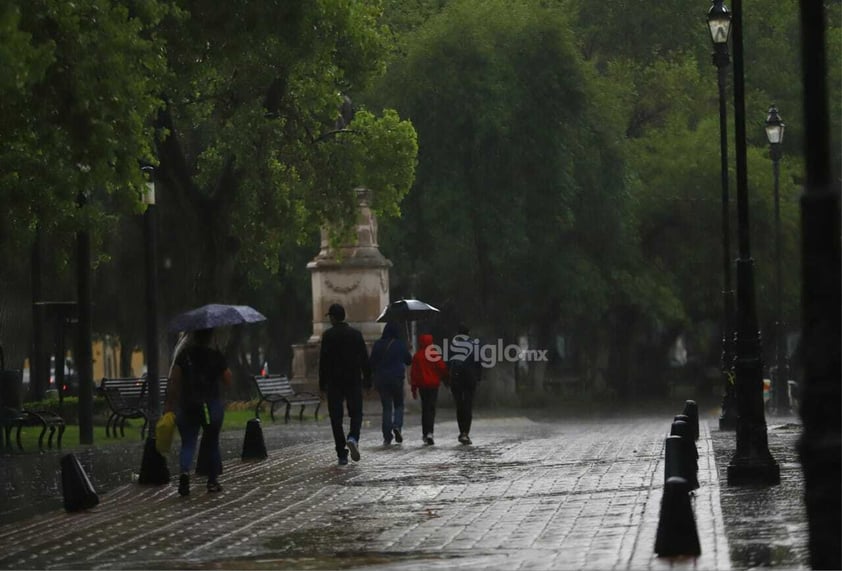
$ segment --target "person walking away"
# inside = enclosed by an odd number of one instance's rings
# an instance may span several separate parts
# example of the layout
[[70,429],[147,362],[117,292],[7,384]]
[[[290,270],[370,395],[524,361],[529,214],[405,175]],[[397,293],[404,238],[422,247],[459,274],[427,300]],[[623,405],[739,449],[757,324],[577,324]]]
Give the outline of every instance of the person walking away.
[[434,426],[438,391],[441,381],[447,377],[447,367],[441,355],[432,345],[433,340],[432,335],[422,334],[419,338],[419,348],[413,357],[411,371],[411,384],[413,399],[417,399],[420,392],[422,413],[422,437],[425,445],[434,445]]
[[[360,460],[359,442],[363,411],[362,394],[363,386],[367,389],[371,387],[371,372],[366,345],[361,333],[345,322],[345,308],[339,304],[332,304],[329,309],[328,314],[332,327],[323,333],[321,341],[319,372],[319,385],[322,395],[326,394],[331,425],[339,464],[344,465],[348,463],[348,454],[355,462]],[[346,438],[343,427],[343,404],[347,405],[350,427]]]
[[477,354],[478,341],[469,336],[470,330],[466,325],[460,324],[452,341],[451,360],[447,363],[450,375],[450,388],[456,408],[457,421],[459,432],[458,441],[466,446],[472,444],[469,434],[471,429],[473,401],[475,392],[481,377],[482,367]]
[[382,407],[382,422],[381,426],[385,445],[390,445],[393,437],[396,443],[402,443],[402,429],[404,413],[404,395],[405,367],[411,364],[412,357],[406,345],[400,337],[400,329],[395,322],[388,322],[384,328],[381,338],[375,342],[371,352],[370,363],[374,381],[374,387],[380,395]]
[[207,491],[212,494],[222,490],[217,478],[221,472],[221,456],[219,440],[224,414],[224,409],[221,393],[222,385],[230,386],[232,377],[224,356],[218,349],[211,347],[213,328],[194,332],[192,340],[179,352],[171,371],[165,405],[165,412],[175,412],[177,426],[181,439],[181,448],[179,457],[180,473],[178,491],[183,497],[190,494],[190,469],[195,453],[200,427],[202,431],[202,439],[210,453],[210,468],[208,472]]

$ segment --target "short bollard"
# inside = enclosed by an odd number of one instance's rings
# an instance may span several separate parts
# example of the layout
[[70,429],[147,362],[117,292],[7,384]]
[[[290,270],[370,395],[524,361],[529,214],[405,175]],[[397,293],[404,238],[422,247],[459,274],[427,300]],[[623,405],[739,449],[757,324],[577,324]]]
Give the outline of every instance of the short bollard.
[[681,437],[684,448],[683,458],[686,463],[686,469],[684,476],[688,482],[692,489],[698,489],[699,485],[697,477],[698,465],[698,452],[692,437],[691,430],[689,424],[683,421],[676,421],[672,423],[670,434]]
[[222,474],[222,467],[221,458],[217,455],[213,454],[213,452],[210,448],[211,438],[208,438],[205,432],[203,432],[199,444],[198,452],[197,456],[195,473],[200,476],[209,477],[211,470],[211,458],[215,458],[215,464],[214,471],[216,475]]
[[267,459],[268,455],[262,430],[261,422],[259,418],[253,418],[247,422],[241,457],[243,461],[257,461]]
[[683,440],[680,436],[672,435],[665,438],[665,470],[664,479],[665,483],[670,477],[679,477],[687,479],[686,473],[689,465],[685,458],[686,449]]
[[77,457],[73,454],[67,454],[60,459],[61,470],[61,477],[64,509],[68,512],[75,512],[90,509],[99,504],[99,498],[88,476]]
[[698,557],[701,553],[700,545],[690,497],[690,485],[684,478],[671,477],[665,483],[655,544],[655,553],[660,557],[672,557],[683,556]]
[[689,423],[691,427],[694,439],[694,440],[698,441],[699,437],[699,425],[698,404],[693,400],[686,400],[683,412],[689,419]]
[[144,485],[163,485],[169,483],[170,479],[170,473],[167,464],[166,458],[157,450],[155,437],[148,437],[145,442],[140,471],[138,478],[138,483]]

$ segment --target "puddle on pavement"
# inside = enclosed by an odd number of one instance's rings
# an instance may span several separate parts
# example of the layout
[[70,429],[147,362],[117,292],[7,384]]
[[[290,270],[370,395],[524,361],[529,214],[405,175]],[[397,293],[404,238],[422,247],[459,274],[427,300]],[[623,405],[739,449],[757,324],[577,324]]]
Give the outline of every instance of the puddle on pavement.
[[395,565],[401,562],[411,561],[422,562],[426,561],[430,562],[456,558],[456,556],[438,556],[428,553],[396,552],[354,552],[344,551],[327,554],[275,557],[270,554],[246,558],[223,560],[212,562],[155,562],[155,568],[164,570],[175,569],[197,570],[208,569],[252,570],[259,571],[281,569],[291,569],[303,571],[312,571],[349,569],[379,565]]
[[792,564],[797,562],[797,558],[790,547],[782,545],[772,545],[753,543],[746,544],[730,544],[730,553],[732,562],[741,568],[774,567],[780,567],[791,568]]

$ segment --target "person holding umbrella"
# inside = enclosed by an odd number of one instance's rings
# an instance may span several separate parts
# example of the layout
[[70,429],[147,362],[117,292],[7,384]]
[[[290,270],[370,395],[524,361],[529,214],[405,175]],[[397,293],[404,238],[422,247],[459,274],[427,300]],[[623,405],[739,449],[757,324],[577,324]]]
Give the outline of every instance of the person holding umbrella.
[[212,494],[222,490],[217,478],[222,470],[222,466],[219,439],[224,413],[221,391],[222,385],[231,386],[232,375],[224,356],[218,349],[211,347],[214,329],[218,327],[263,321],[267,318],[252,307],[241,305],[209,304],[181,314],[172,319],[167,327],[170,332],[193,332],[186,342],[182,338],[176,350],[175,363],[171,369],[164,412],[175,412],[176,424],[181,437],[179,494],[185,496],[190,494],[190,469],[195,453],[200,427],[202,431],[202,450],[208,452],[207,480],[207,491]]
[[165,406],[165,412],[175,412],[176,422],[181,438],[181,448],[179,457],[180,473],[178,491],[183,497],[190,494],[190,469],[195,453],[200,427],[203,432],[203,446],[210,452],[207,491],[211,494],[222,490],[217,478],[221,472],[221,458],[219,439],[224,413],[221,391],[222,386],[231,384],[232,374],[222,353],[211,346],[213,328],[197,330],[192,335],[192,340],[180,351],[172,368]]
[[[322,334],[319,369],[319,386],[322,393],[327,395],[328,407],[339,465],[348,464],[349,450],[352,461],[360,461],[359,442],[363,410],[363,401],[362,388],[371,388],[371,372],[366,345],[361,333],[345,322],[345,310],[342,305],[335,303],[330,306],[328,314],[332,327]],[[346,439],[343,427],[343,404],[347,404],[350,426]]]
[[394,441],[400,444],[403,440],[401,433],[404,413],[404,399],[405,367],[411,364],[412,357],[405,343],[400,337],[400,328],[396,322],[390,321],[385,326],[380,340],[376,341],[372,349],[370,363],[374,378],[374,386],[380,394],[382,407],[382,431],[384,439],[384,445],[390,445],[394,434]]

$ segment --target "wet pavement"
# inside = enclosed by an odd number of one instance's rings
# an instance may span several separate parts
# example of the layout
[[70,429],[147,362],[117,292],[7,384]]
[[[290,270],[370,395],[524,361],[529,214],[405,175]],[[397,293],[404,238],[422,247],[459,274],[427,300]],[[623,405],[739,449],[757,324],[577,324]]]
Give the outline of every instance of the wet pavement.
[[[711,431],[721,485],[721,504],[726,526],[731,558],[737,566],[744,568],[771,567],[789,569],[809,569],[808,532],[806,511],[803,499],[804,493],[803,475],[799,461],[796,446],[801,433],[801,420],[794,417],[770,417],[767,421],[769,451],[780,466],[781,484],[776,486],[747,486],[733,487],[727,485],[727,467],[733,456],[736,446],[735,432]],[[711,428],[717,424],[711,421]]]
[[[699,560],[678,562],[657,559],[653,552],[663,485],[663,442],[673,416],[666,413],[629,416],[617,414],[588,418],[552,418],[545,414],[476,415],[471,447],[456,443],[457,430],[450,411],[440,411],[435,447],[421,444],[418,414],[407,415],[404,444],[382,447],[374,406],[362,431],[361,462],[337,467],[327,420],[264,426],[271,458],[258,464],[238,461],[243,434],[226,432],[224,489],[218,496],[205,494],[201,481],[194,481],[194,494],[179,498],[174,486],[142,487],[130,481],[139,464],[140,442],[102,454],[100,448],[85,459],[101,495],[101,504],[89,513],[63,514],[59,489],[43,493],[55,506],[40,516],[26,517],[25,510],[6,512],[0,530],[0,568],[313,569],[682,569],[726,569],[743,567],[740,551],[752,541],[739,535],[753,525],[732,512],[744,500],[724,484],[724,465],[715,463],[728,450],[728,433],[712,433],[707,422],[701,422],[699,488],[694,495],[694,508],[702,551]],[[790,552],[800,553],[805,542],[793,510],[795,532],[785,537],[777,526],[753,544],[790,545]],[[4,457],[2,463],[24,461],[47,468],[57,465],[58,456]],[[16,483],[7,484],[4,504],[13,508]],[[788,460],[782,462],[782,477],[790,468]],[[15,471],[4,465],[0,478]],[[737,533],[725,529],[730,521]]]

